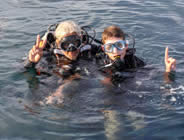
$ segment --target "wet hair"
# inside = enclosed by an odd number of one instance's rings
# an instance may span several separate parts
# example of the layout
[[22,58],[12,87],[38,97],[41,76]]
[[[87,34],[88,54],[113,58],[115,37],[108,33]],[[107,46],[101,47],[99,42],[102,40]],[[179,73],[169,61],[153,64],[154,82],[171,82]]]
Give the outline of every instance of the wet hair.
[[68,34],[76,33],[76,34],[80,36],[81,34],[81,30],[80,26],[73,21],[70,20],[66,21],[60,22],[55,31],[55,37],[58,39],[60,39]]
[[122,38],[124,40],[125,39],[125,35],[123,31],[122,32],[121,28],[115,25],[111,25],[111,26],[106,27],[103,32],[102,35],[102,39],[103,45],[107,39],[115,37],[120,38]]

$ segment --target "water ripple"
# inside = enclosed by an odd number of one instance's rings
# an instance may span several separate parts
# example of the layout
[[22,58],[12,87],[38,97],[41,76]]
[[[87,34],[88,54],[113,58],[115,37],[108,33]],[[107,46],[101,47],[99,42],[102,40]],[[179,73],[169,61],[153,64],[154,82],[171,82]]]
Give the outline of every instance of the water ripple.
[[[124,0],[126,1],[114,0],[109,1],[101,0],[97,1],[71,0],[55,0],[51,1],[47,0],[13,0],[9,1],[2,1],[0,11],[0,106],[0,124],[1,122],[0,131],[1,139],[36,139],[68,139],[72,138],[77,139],[120,139],[118,138],[127,139],[144,139],[183,139],[183,116],[184,110],[183,106],[184,98],[183,73],[184,38],[183,37],[184,27],[183,23],[184,19],[183,12],[184,2],[181,0],[169,1],[171,0],[163,1],[156,0],[152,1],[146,0]],[[104,28],[112,24],[119,25],[125,32],[130,33],[135,36],[136,42],[136,54],[145,58],[148,66],[137,71],[134,79],[128,80],[119,85],[122,88],[106,87],[100,82],[104,77],[98,73],[96,77],[85,78],[68,85],[69,89],[65,91],[66,103],[57,105],[44,104],[43,100],[53,92],[57,86],[55,77],[40,80],[38,76],[33,78],[33,75],[25,74],[22,69],[22,59],[34,43],[37,34],[43,34],[47,29],[48,25],[69,19],[78,22],[81,26],[86,25],[91,25],[96,31],[99,39]],[[177,69],[176,78],[174,82],[166,84],[163,77],[164,69],[164,51],[166,46],[169,46],[169,55],[177,58]],[[71,91],[75,89],[75,94]],[[38,135],[31,135],[36,133]]]

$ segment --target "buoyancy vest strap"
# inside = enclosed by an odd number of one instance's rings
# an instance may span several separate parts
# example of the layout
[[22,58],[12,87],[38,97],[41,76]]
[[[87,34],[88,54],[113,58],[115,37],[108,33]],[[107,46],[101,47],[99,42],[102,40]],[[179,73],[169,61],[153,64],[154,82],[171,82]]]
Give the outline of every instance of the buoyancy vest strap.
[[85,45],[80,48],[80,52],[86,51],[87,50],[91,50],[91,45],[87,44],[88,45]]

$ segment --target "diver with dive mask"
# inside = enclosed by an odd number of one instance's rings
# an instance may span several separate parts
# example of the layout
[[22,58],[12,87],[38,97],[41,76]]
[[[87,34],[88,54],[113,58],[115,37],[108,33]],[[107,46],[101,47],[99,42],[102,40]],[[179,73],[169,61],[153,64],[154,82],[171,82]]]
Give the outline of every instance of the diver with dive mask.
[[66,69],[70,71],[73,74],[77,66],[76,64],[79,58],[86,59],[91,59],[91,49],[95,48],[92,43],[93,39],[88,37],[88,32],[84,29],[89,27],[79,27],[75,22],[71,21],[65,21],[58,24],[53,25],[49,26],[49,27],[47,31],[41,39],[39,35],[38,34],[37,39],[35,44],[29,52],[28,57],[24,64],[25,69],[26,68],[35,68],[40,70],[38,71],[53,71],[53,68],[59,67],[56,69]]
[[[47,44],[48,44],[50,48],[52,48],[54,53],[57,54],[63,55],[63,51],[70,52],[76,52],[74,51],[79,50],[81,53],[85,51],[88,51],[95,48],[96,46],[94,48],[94,44],[91,43],[95,40],[96,42],[95,35],[96,37],[96,32],[91,27],[87,26],[82,26],[81,29],[81,34],[79,35],[78,33],[74,32],[67,34],[66,34],[61,38],[57,41],[55,33],[55,29],[56,30],[58,26],[57,24],[53,24],[48,27],[48,30],[46,34],[45,35],[45,39],[47,40]],[[93,31],[93,36],[89,35],[87,29],[89,29]]]
[[126,51],[126,55],[130,55],[135,54],[136,49],[134,48],[135,44],[135,40],[133,36],[129,34],[125,34],[126,37],[125,38],[127,39],[123,40],[119,40],[113,43],[110,43],[104,44],[103,48],[104,46],[104,52],[112,53],[116,53],[116,48],[118,51],[122,51],[125,47],[129,47],[128,48]]
[[108,74],[108,78],[110,75],[112,82],[122,79],[130,77],[132,77],[132,75],[124,75],[122,72],[132,71],[130,70],[135,68],[142,67],[146,64],[141,60],[141,59],[136,56],[135,57],[135,53],[136,49],[134,48],[135,44],[135,40],[133,36],[129,34],[124,33],[118,26],[113,25],[104,29],[103,33],[102,34],[102,39],[101,52],[97,53],[96,56],[96,61],[98,66],[99,64],[99,70],[103,72]]

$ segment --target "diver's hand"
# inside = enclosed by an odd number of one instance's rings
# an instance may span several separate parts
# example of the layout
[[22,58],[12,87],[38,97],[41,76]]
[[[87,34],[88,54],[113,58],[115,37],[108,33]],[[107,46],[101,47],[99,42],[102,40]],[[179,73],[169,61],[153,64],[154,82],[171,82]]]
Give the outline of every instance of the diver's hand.
[[166,47],[165,52],[165,62],[166,70],[164,71],[168,72],[175,71],[176,67],[176,59],[175,59],[171,57],[169,57],[168,52],[168,47]]
[[46,44],[46,40],[43,41],[42,39],[40,42],[40,35],[37,35],[37,38],[36,43],[29,52],[29,61],[36,63],[39,61],[43,54],[43,49],[45,48]]
[[121,60],[123,60],[126,54],[126,52],[128,48],[129,47],[125,47],[122,52],[121,56],[120,57]]

